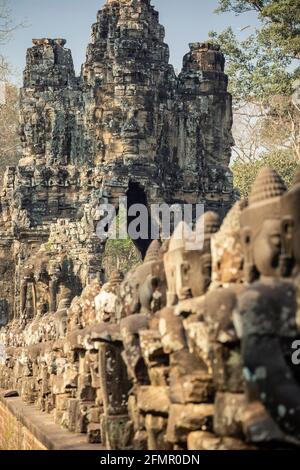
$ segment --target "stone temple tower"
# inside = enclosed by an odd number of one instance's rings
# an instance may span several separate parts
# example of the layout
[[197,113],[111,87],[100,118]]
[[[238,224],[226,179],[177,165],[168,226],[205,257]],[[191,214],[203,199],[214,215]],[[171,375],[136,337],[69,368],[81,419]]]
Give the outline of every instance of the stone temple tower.
[[[129,205],[136,203],[204,203],[206,208],[225,215],[234,198],[231,173],[228,167],[233,141],[231,132],[232,120],[231,96],[227,92],[227,77],[224,73],[224,57],[218,46],[206,43],[193,43],[184,58],[181,72],[177,77],[169,61],[169,48],[164,42],[165,31],[150,0],[108,0],[97,15],[80,78],[75,75],[71,53],[64,39],[34,39],[32,48],[28,50],[21,99],[20,133],[23,146],[23,157],[17,167],[8,167],[0,194],[0,324],[13,317],[29,318],[55,309],[64,290],[68,289],[71,297],[77,296],[90,280],[100,276],[103,247],[95,231],[99,216],[97,208],[102,201],[117,205],[120,196],[127,196]],[[136,244],[143,255],[149,242],[142,240]]]

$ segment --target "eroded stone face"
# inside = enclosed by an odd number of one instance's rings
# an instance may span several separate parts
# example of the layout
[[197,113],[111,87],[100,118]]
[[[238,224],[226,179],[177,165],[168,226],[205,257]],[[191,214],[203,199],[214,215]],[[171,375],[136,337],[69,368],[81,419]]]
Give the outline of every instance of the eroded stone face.
[[300,176],[299,171],[296,175],[292,188],[285,194],[281,201],[282,221],[283,243],[283,247],[284,255],[289,265],[293,267],[293,261],[295,261],[299,267],[300,262],[299,239],[300,234],[299,223],[299,218],[297,209],[299,202]]
[[186,299],[190,297],[198,297],[205,294],[208,289],[211,282],[212,263],[211,256],[211,237],[219,228],[219,220],[218,215],[212,212],[208,212],[202,216],[198,223],[201,231],[203,231],[201,239],[197,240],[197,226],[194,232],[190,233],[184,224],[178,226],[170,242],[167,253],[164,256],[164,263],[168,286],[168,301],[169,305],[175,305],[178,301]]
[[124,281],[121,285],[120,290],[121,303],[120,310],[120,317],[128,316],[136,313],[149,314],[157,312],[165,303],[166,291],[166,284],[162,256],[160,241],[154,240],[150,245],[147,251],[143,264],[136,267],[127,274]]
[[241,242],[241,231],[240,220],[241,212],[246,204],[240,201],[235,204],[226,217],[218,233],[212,236],[211,244],[212,254],[212,288],[233,283],[242,283],[244,279],[244,273],[243,269],[244,261]]
[[120,306],[119,299],[120,285],[124,278],[123,273],[115,271],[117,272],[113,272],[108,282],[102,286],[101,291],[95,299],[96,319],[100,322],[117,322],[120,320],[119,316]]
[[242,240],[245,257],[245,266],[250,277],[261,276],[277,277],[281,275],[280,256],[282,249],[283,238],[281,231],[281,197],[286,192],[286,188],[282,180],[276,172],[269,168],[264,168],[259,174],[252,188],[248,207],[243,210],[241,217]]

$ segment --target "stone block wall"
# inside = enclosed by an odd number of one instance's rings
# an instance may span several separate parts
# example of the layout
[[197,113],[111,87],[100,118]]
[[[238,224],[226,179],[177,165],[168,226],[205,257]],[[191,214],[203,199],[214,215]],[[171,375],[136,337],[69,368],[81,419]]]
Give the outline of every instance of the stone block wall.
[[45,446],[39,442],[37,438],[19,421],[17,417],[13,415],[9,409],[0,401],[0,450],[20,450],[25,451],[42,450],[46,450]]

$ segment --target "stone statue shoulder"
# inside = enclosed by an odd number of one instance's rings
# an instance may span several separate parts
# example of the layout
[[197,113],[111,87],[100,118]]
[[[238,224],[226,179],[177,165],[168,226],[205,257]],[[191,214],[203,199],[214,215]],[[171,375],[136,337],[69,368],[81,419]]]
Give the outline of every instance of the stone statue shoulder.
[[267,335],[285,337],[296,337],[298,333],[297,328],[296,321],[297,303],[295,286],[292,280],[270,278],[258,281],[250,285],[238,298],[237,309],[242,321],[242,337],[253,335],[263,336]]
[[217,288],[205,295],[205,311],[204,320],[207,326],[210,338],[213,341],[217,341],[221,343],[234,343],[238,341],[238,337],[233,322],[233,315],[236,308],[238,295],[244,290],[244,286],[242,284],[238,285],[233,285],[226,288]]

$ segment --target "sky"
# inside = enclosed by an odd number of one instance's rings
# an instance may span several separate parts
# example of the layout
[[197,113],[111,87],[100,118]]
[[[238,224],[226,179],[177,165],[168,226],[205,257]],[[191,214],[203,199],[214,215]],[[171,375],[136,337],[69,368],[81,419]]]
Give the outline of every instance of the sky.
[[[17,77],[16,81],[19,81],[25,64],[26,49],[32,45],[31,40],[35,38],[47,37],[51,38],[60,37],[67,39],[67,45],[72,51],[76,72],[79,73],[81,64],[84,63],[86,47],[89,41],[91,26],[95,21],[97,12],[105,2],[104,0],[8,0],[12,11],[12,16],[16,23],[25,22],[25,27],[16,30],[8,44],[4,46],[0,46],[2,54],[6,56],[13,67]],[[170,61],[177,70],[181,69],[183,56],[188,50],[189,42],[204,41],[208,38],[208,31],[215,30],[219,32],[231,25],[238,35],[240,29],[248,25],[256,25],[256,18],[254,14],[245,14],[239,18],[232,14],[224,14],[218,15],[214,13],[219,0],[152,0],[152,3],[160,13],[160,21],[166,28],[166,41],[169,45],[171,54]]]

